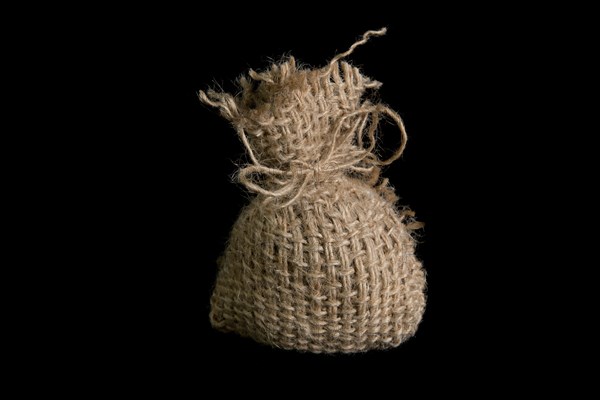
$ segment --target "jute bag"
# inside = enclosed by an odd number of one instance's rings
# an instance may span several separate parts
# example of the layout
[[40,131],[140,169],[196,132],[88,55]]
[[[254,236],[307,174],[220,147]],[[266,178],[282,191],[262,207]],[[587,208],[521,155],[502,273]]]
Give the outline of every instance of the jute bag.
[[[368,32],[346,52],[338,55],[323,69],[298,68],[293,57],[261,73],[250,70],[248,76],[240,79],[241,92],[237,96],[211,91],[199,93],[200,100],[219,109],[222,116],[231,122],[247,151],[250,163],[238,171],[237,180],[257,195],[242,211],[232,230],[224,253],[219,262],[219,270],[211,302],[210,322],[217,329],[242,335],[276,347],[314,352],[356,352],[397,346],[415,333],[425,308],[425,272],[414,254],[415,244],[410,231],[418,226],[409,210],[398,210],[395,205],[396,198],[386,179],[379,180],[380,168],[399,158],[404,149],[407,137],[400,116],[384,105],[364,99],[365,91],[379,88],[381,84],[362,75],[358,69],[341,60],[372,36],[386,33],[382,30]],[[398,126],[402,139],[400,148],[388,159],[382,160],[375,154],[377,126],[382,118],[389,118]]]

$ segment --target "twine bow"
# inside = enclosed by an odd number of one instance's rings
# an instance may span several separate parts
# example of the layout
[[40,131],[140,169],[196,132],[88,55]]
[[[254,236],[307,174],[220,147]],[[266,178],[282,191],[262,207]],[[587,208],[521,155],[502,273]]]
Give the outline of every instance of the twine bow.
[[[340,119],[334,128],[330,145],[324,157],[315,163],[310,164],[302,160],[292,160],[287,170],[268,167],[260,163],[256,157],[247,137],[246,133],[242,127],[237,128],[239,136],[248,152],[252,164],[241,169],[238,174],[239,182],[246,186],[250,191],[275,199],[286,199],[280,206],[285,207],[296,201],[303,193],[309,182],[317,180],[321,181],[340,172],[349,172],[374,186],[379,177],[380,166],[389,165],[400,157],[406,146],[407,136],[403,122],[400,116],[388,107],[380,104],[364,104],[360,109],[346,115]],[[386,160],[381,160],[373,153],[376,143],[375,134],[381,115],[387,115],[397,124],[401,135],[401,143],[398,149]],[[345,122],[350,118],[358,116],[346,135],[341,138],[340,133]],[[349,151],[339,150],[342,145],[348,147],[348,141],[356,134],[356,145],[349,147]],[[368,147],[364,148],[363,137],[364,130],[369,142]],[[366,125],[370,115],[371,122],[369,127],[366,131]]]

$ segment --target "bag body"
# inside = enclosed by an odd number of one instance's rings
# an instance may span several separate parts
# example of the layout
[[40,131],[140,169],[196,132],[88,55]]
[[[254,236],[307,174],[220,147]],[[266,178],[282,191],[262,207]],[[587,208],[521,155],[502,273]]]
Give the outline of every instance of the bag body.
[[242,212],[231,233],[230,240],[221,261],[216,284],[211,301],[211,323],[217,329],[234,332],[277,347],[315,352],[353,352],[397,346],[416,331],[425,307],[425,274],[414,254],[414,242],[401,217],[390,203],[372,188],[346,178],[317,188],[293,204],[283,208],[262,207],[261,198],[256,198]]

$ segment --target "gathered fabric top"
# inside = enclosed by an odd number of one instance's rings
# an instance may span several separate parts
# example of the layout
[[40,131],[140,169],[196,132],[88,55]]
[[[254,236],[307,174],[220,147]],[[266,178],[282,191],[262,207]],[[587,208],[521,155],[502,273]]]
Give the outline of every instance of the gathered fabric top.
[[[304,69],[298,66],[293,57],[262,72],[249,71],[248,76],[240,78],[241,93],[236,96],[211,90],[199,93],[200,101],[220,109],[221,115],[232,123],[247,151],[251,163],[238,170],[238,180],[251,191],[264,195],[266,201],[282,206],[288,206],[300,198],[307,188],[345,175],[385,189],[388,181],[378,182],[381,166],[388,165],[400,157],[406,145],[407,137],[401,116],[382,103],[375,104],[364,98],[367,90],[380,88],[381,83],[364,76],[357,68],[341,60],[353,52],[356,47],[367,42],[371,36],[382,36],[387,30],[383,29],[376,31],[369,31],[347,51],[334,57],[327,66],[317,69]],[[382,160],[376,154],[376,133],[380,120],[387,116],[397,124],[401,135],[401,144],[388,159]]]

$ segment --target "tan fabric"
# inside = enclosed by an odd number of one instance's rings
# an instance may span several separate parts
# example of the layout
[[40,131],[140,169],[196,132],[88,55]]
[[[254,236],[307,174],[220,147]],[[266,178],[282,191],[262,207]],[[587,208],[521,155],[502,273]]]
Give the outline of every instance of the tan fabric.
[[[229,242],[222,258],[211,303],[211,322],[216,329],[234,332],[277,347],[315,352],[353,352],[397,346],[415,333],[425,308],[425,274],[414,254],[414,242],[408,230],[418,227],[410,211],[397,212],[394,205],[396,198],[386,180],[379,180],[380,167],[397,159],[405,148],[406,135],[401,118],[389,108],[363,99],[366,90],[378,88],[381,84],[362,75],[358,69],[340,60],[373,35],[385,34],[385,30],[368,32],[346,52],[335,57],[328,66],[320,69],[298,68],[293,57],[261,73],[249,71],[249,78],[240,79],[241,94],[235,97],[226,93],[200,92],[201,101],[219,108],[223,117],[231,121],[247,150],[251,163],[239,171],[238,180],[257,195],[243,210],[232,231]],[[385,161],[375,155],[377,126],[384,116],[396,122],[401,134],[401,147]]]

